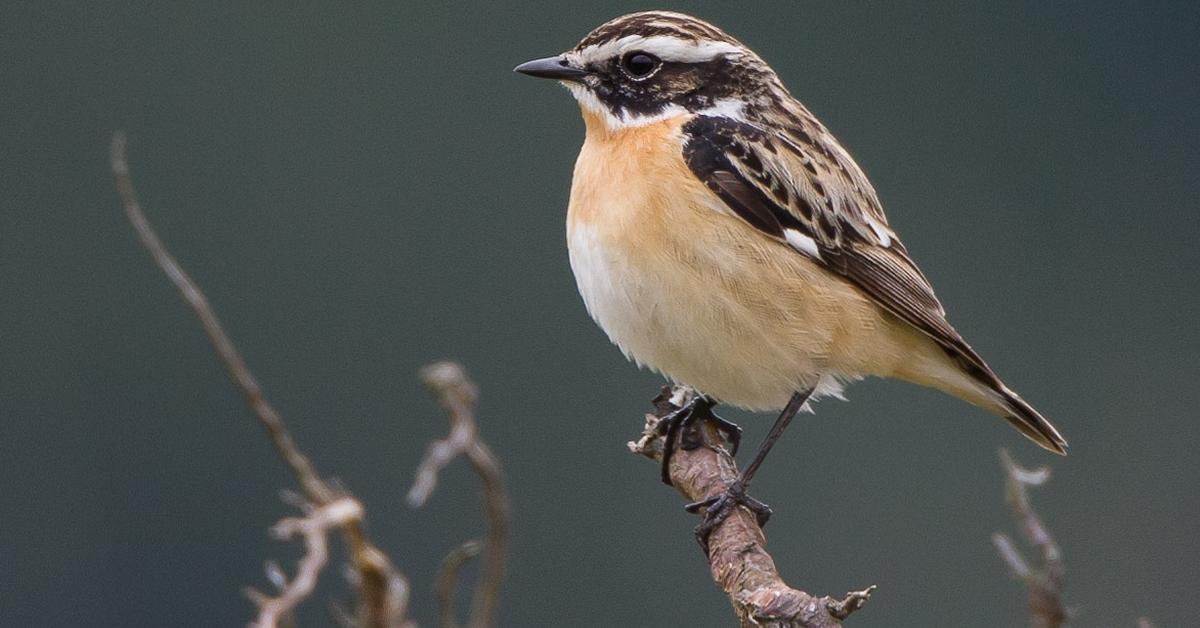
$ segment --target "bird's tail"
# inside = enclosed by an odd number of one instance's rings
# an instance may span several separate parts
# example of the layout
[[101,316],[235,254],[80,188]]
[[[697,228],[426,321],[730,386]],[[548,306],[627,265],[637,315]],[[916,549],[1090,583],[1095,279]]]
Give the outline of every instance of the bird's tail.
[[972,352],[973,362],[964,364],[964,360],[955,359],[955,355],[930,342],[923,349],[909,353],[910,357],[893,375],[912,382],[933,387],[978,406],[1004,418],[1020,432],[1043,448],[1060,455],[1066,455],[1067,443],[1056,427],[1016,393],[1010,389]]
[[1060,455],[1066,455],[1068,444],[1056,427],[1016,393],[1000,382],[992,391],[997,398],[997,407],[991,408],[1002,416],[1013,426],[1023,434],[1045,449]]

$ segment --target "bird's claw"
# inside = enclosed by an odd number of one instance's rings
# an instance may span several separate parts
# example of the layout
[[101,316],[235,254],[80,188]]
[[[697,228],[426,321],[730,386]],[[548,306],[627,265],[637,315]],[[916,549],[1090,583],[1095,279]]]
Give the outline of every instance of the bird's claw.
[[703,519],[694,531],[697,540],[707,553],[708,547],[708,540],[713,531],[739,506],[743,506],[755,515],[757,524],[761,528],[765,526],[773,511],[767,504],[747,494],[744,482],[739,479],[728,485],[724,491],[718,495],[686,505],[685,509],[690,513],[696,514],[703,510]]
[[679,447],[687,452],[703,445],[704,441],[697,428],[701,422],[711,422],[729,444],[731,456],[736,455],[741,440],[742,430],[739,426],[716,415],[712,410],[714,402],[698,394],[682,406],[663,416],[657,426],[658,433],[663,436],[663,452],[661,470],[661,480],[669,486],[673,485],[670,476],[670,465],[674,452]]

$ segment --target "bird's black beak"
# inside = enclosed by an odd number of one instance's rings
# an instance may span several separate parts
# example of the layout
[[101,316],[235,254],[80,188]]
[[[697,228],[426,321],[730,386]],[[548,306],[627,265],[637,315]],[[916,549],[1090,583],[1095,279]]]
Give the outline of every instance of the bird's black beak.
[[519,73],[535,77],[578,82],[589,73],[585,71],[575,67],[561,55],[526,62],[515,67],[513,71]]

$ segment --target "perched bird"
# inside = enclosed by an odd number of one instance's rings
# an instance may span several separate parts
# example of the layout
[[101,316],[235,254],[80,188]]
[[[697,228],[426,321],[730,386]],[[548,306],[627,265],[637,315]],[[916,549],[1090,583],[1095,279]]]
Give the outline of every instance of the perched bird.
[[1043,448],[1063,455],[1067,444],[1056,428],[1003,382],[947,321],[941,303],[890,225],[870,181],[835,137],[786,89],[777,74],[754,52],[715,26],[684,14],[651,10],[618,17],[594,29],[571,51],[516,66],[515,72],[560,81],[580,103],[587,134],[575,167],[566,220],[570,263],[589,314],[630,359],[704,393],[670,419],[671,428],[700,419],[717,420],[709,409],[717,401],[755,410],[783,410],[752,463],[723,497],[690,507],[705,511],[702,538],[738,504],[749,506],[764,521],[770,510],[744,493],[750,479],[789,421],[811,398],[840,394],[843,383],[867,376],[892,377],[936,388],[999,415]]

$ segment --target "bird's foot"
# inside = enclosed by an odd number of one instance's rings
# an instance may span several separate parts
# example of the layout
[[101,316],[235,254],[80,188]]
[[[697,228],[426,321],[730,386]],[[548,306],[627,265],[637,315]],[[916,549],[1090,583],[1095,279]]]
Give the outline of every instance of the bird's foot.
[[663,452],[661,466],[661,480],[668,485],[673,485],[670,476],[670,462],[677,448],[689,451],[704,445],[704,438],[700,432],[701,426],[705,422],[709,423],[719,432],[729,444],[731,457],[736,455],[741,440],[742,430],[739,426],[716,415],[712,409],[715,405],[714,401],[702,395],[697,394],[680,407],[663,416],[657,426],[658,433],[663,436]]
[[703,510],[703,519],[694,531],[697,540],[707,553],[708,549],[708,540],[713,531],[741,505],[755,515],[757,524],[760,528],[764,527],[772,514],[770,506],[746,493],[747,486],[743,479],[739,478],[727,486],[721,494],[684,506],[688,512],[695,514]]

